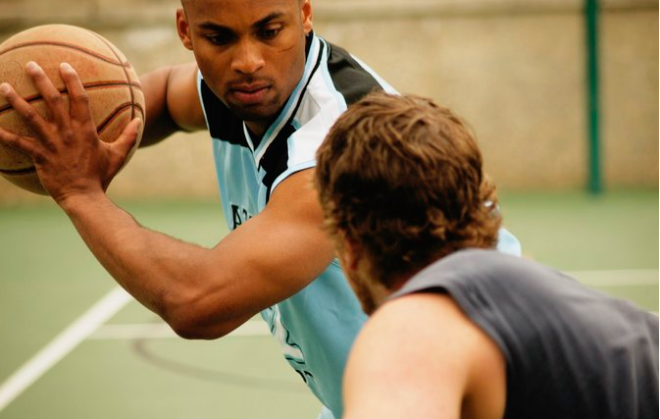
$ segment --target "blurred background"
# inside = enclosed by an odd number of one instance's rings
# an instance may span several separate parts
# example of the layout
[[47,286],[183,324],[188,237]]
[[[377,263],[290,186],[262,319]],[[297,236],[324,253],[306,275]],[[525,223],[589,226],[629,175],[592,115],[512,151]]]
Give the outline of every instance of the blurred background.
[[[473,125],[486,157],[487,169],[503,190],[551,190],[582,189],[589,183],[590,169],[589,71],[585,0],[313,0],[315,32],[354,53],[402,92],[424,94],[456,110]],[[600,0],[597,43],[600,109],[599,165],[601,182],[608,190],[658,186],[658,0]],[[178,0],[0,0],[0,41],[27,27],[54,22],[76,24],[95,30],[117,44],[140,74],[162,65],[193,60],[191,54],[180,45],[173,23]],[[117,197],[179,197],[206,198],[217,193],[207,134],[178,136],[160,146],[140,152],[110,189]],[[0,180],[0,205],[35,201],[35,197]]]
[[[482,148],[487,170],[499,187],[506,226],[521,239],[524,255],[567,271],[589,285],[658,313],[658,114],[658,0],[312,0],[316,33],[355,54],[401,92],[427,95],[459,112],[473,126]],[[107,318],[53,357],[54,343],[91,308],[116,290],[114,283],[87,250],[64,215],[48,198],[25,192],[0,177],[0,418],[259,418],[314,418],[319,406],[282,359],[273,340],[261,334],[232,337],[211,342],[190,342],[177,339],[163,330],[160,320],[128,298]],[[110,187],[109,194],[146,226],[201,245],[212,246],[227,233],[219,203],[209,137],[206,132],[176,135],[159,145],[139,151]],[[23,29],[46,23],[69,23],[96,31],[119,47],[140,74],[166,64],[192,61],[192,55],[180,45],[173,22],[178,0],[0,0],[0,42]],[[48,363],[32,363],[45,353],[52,355]]]

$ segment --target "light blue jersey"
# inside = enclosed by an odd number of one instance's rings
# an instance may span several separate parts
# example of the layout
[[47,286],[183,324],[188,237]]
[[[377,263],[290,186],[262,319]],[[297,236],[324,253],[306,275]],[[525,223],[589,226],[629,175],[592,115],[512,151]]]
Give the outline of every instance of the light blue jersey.
[[[200,74],[199,79],[199,92],[211,136],[221,198],[228,225],[232,231],[265,208],[273,191],[279,183],[296,172],[314,167],[316,150],[339,115],[351,104],[376,89],[394,92],[392,88],[365,65],[345,51],[312,34],[307,39],[307,58],[303,76],[278,117],[256,146],[242,120],[235,117],[209,89]],[[344,368],[349,351],[358,332],[367,318],[335,260],[317,279],[295,295],[265,310],[261,313],[281,347],[285,358],[327,409],[323,409],[322,418],[340,418],[342,413],[341,386]],[[506,245],[519,253],[517,241],[507,233]]]

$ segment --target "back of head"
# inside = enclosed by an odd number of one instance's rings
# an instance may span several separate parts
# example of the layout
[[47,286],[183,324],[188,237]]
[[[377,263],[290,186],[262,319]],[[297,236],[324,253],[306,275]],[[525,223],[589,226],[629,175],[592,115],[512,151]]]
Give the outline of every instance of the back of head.
[[412,95],[401,96],[382,93],[373,93],[353,105],[337,120],[317,154],[317,183],[328,229],[332,235],[340,232],[363,249],[371,260],[373,275],[389,287],[396,277],[417,271],[438,258],[457,250],[468,247],[488,248],[495,245],[501,218],[495,209],[497,202],[494,188],[482,171],[482,158],[472,133],[454,113],[428,99]]

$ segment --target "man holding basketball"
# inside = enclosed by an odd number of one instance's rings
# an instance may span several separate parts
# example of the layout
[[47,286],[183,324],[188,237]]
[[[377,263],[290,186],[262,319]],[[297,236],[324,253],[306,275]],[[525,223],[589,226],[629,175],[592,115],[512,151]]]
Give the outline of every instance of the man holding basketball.
[[585,419],[658,418],[658,317],[628,303],[587,288],[571,278],[538,263],[493,251],[502,217],[491,209],[497,202],[496,190],[482,171],[482,159],[476,141],[459,117],[428,99],[412,96],[397,96],[379,92],[360,100],[338,119],[318,151],[316,178],[328,229],[336,242],[339,258],[370,319],[358,336],[347,365],[344,386],[345,418],[356,418]]
[[[154,144],[178,130],[210,130],[222,202],[231,233],[210,250],[145,229],[107,198],[104,192],[134,143],[139,123],[133,122],[113,145],[100,143],[89,117],[85,93],[73,69],[64,65],[62,71],[71,99],[71,109],[65,107],[57,91],[38,68],[27,69],[52,110],[52,121],[43,120],[5,84],[2,93],[17,111],[30,120],[41,139],[20,138],[0,130],[0,139],[33,155],[41,181],[56,202],[64,209],[93,253],[118,282],[140,302],[162,317],[177,333],[186,338],[214,339],[227,334],[260,312],[281,345],[285,357],[323,404],[322,418],[341,417],[341,379],[349,348],[366,318],[334,258],[332,243],[321,228],[322,212],[312,185],[315,152],[333,122],[349,105],[373,90],[394,90],[353,56],[313,34],[311,0],[183,0],[177,15],[177,29],[184,46],[194,52],[196,63],[159,69],[142,77],[147,109],[144,144]],[[519,254],[518,242],[502,229],[498,248]]]

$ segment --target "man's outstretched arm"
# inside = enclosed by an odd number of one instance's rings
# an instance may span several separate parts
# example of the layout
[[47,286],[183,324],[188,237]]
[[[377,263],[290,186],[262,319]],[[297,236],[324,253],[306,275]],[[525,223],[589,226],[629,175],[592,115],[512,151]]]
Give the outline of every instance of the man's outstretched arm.
[[278,186],[265,210],[242,225],[211,249],[184,242],[140,226],[131,215],[119,208],[102,193],[76,195],[60,203],[93,253],[118,283],[143,304],[161,316],[180,335],[190,338],[215,338],[227,334],[260,311],[296,293],[321,273],[333,258],[332,246],[321,228],[321,212],[311,185],[311,169],[294,175]]
[[321,228],[322,214],[311,180],[312,169],[291,175],[275,189],[265,210],[242,225],[211,249],[183,242],[141,226],[127,213],[115,205],[105,194],[105,189],[124,162],[135,142],[140,121],[133,121],[113,144],[100,141],[89,112],[88,99],[81,83],[74,70],[64,65],[61,73],[68,90],[70,105],[66,104],[45,74],[37,66],[28,70],[54,117],[46,121],[10,87],[4,94],[8,101],[31,125],[38,136],[34,138],[21,137],[0,129],[0,141],[21,149],[33,157],[42,184],[69,216],[79,233],[96,257],[117,281],[139,301],[162,317],[182,336],[193,338],[214,338],[226,334],[261,310],[296,293],[321,273],[333,258],[333,246]]

